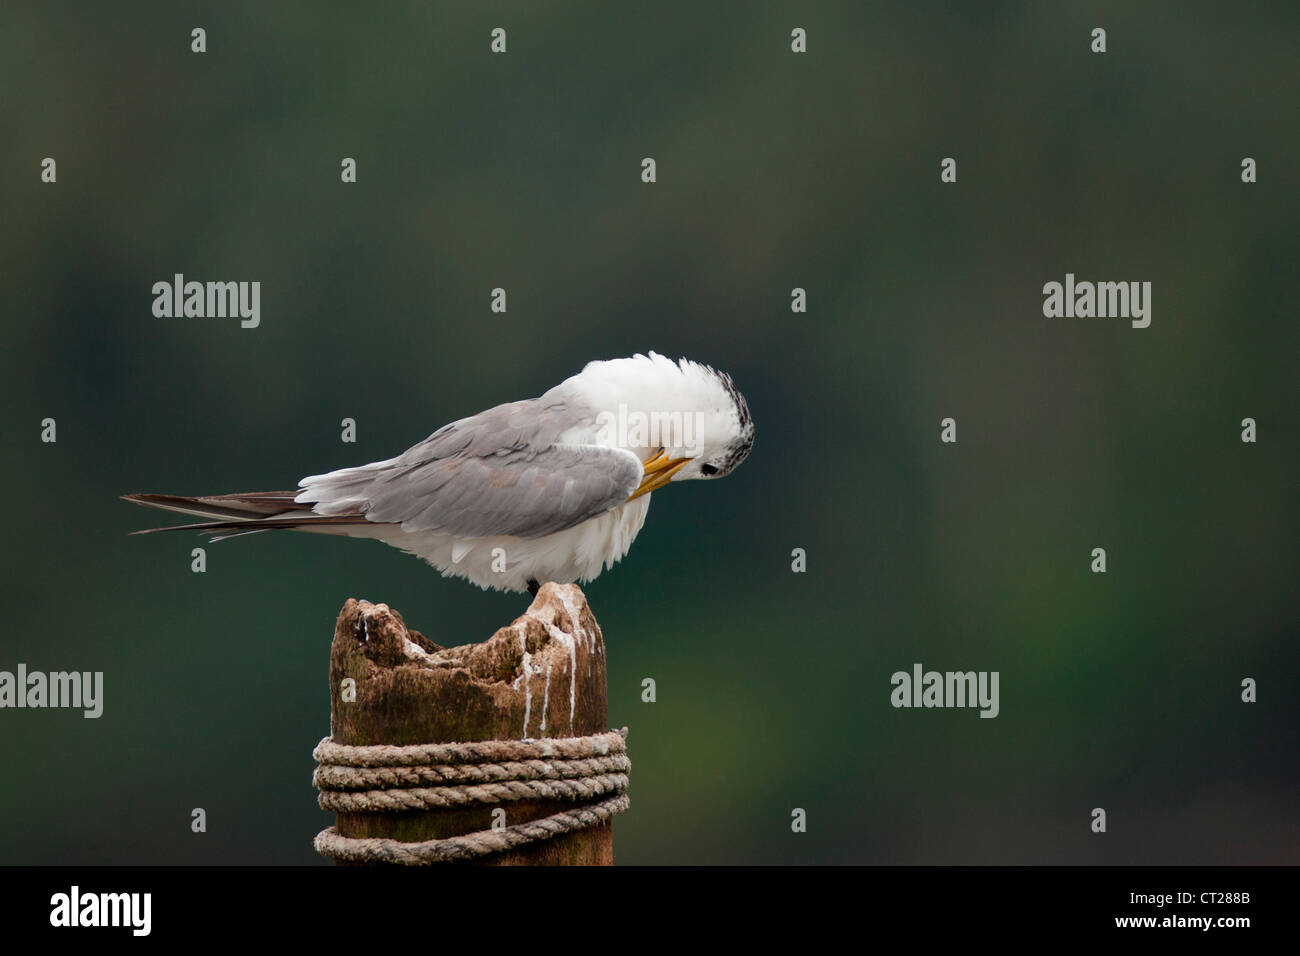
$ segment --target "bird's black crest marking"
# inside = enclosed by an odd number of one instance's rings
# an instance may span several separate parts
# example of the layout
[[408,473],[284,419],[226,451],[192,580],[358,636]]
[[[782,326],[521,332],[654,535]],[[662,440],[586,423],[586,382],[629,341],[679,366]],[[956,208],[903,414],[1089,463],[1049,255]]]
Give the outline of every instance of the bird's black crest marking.
[[742,439],[741,443],[727,456],[720,469],[721,474],[726,475],[737,466],[749,455],[754,443],[754,427],[747,403],[729,374],[714,371],[734,403],[737,412]]
[[746,401],[735,385],[729,374],[716,372],[736,407],[742,432],[748,436],[752,436],[753,429],[751,416]]

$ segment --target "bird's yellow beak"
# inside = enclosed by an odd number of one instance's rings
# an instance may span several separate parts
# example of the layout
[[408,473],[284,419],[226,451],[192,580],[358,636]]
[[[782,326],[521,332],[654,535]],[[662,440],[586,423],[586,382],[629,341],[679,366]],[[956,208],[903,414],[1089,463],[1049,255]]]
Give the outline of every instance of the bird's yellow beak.
[[629,497],[629,501],[655,490],[669,483],[673,476],[691,459],[687,458],[669,459],[664,449],[660,448],[651,458],[644,463],[644,476],[641,483],[633,494]]

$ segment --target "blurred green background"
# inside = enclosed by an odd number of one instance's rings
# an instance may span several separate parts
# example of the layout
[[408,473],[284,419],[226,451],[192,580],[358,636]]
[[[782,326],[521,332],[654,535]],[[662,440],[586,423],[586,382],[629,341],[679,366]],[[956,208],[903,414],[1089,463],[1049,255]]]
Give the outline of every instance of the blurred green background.
[[[447,421],[546,389],[593,360],[653,349],[728,369],[748,398],[758,430],[754,454],[732,477],[658,493],[631,556],[585,589],[609,643],[611,726],[630,725],[633,808],[615,823],[620,863],[1236,863],[1300,861],[1296,548],[1296,107],[1300,16],[1295,4],[910,4],[656,3],[652,4],[6,4],[0,15],[0,267],[3,271],[4,547],[0,669],[104,670],[105,713],[0,710],[0,863],[320,863],[310,839],[330,818],[315,807],[310,750],[328,730],[327,659],[334,618],[349,595],[387,602],[441,644],[483,639],[524,609],[521,596],[484,593],[377,543],[286,534],[211,544],[206,574],[190,573],[191,536],[126,537],[158,517],[116,499],[123,492],[208,493],[290,487],[303,475],[392,456]],[[892,709],[890,675],[912,666],[1000,671],[1002,712]],[[1152,281],[1153,323],[1042,317],[1042,286],[1069,271],[1081,279]],[[196,280],[261,280],[262,323],[153,317],[151,285],[179,271]],[[1089,573],[1091,548],[1107,548],[1109,573]],[[207,809],[209,833],[190,833],[190,808]],[[1107,28],[1109,53],[1089,52],[1092,27]],[[358,184],[340,183],[342,157],[358,159]],[[508,30],[508,54],[488,53],[495,26]],[[1239,181],[1243,156],[1258,160],[1259,183]],[[1091,808],[1108,810],[1108,833],[1089,832]],[[57,158],[58,184],[39,182],[43,157]],[[958,444],[938,441],[945,416],[958,419]],[[1240,702],[1241,678],[1258,680],[1259,703]],[[808,289],[808,314],[789,311],[794,286]],[[792,28],[807,29],[809,53],[790,53]],[[958,159],[958,183],[938,181],[945,156]],[[357,419],[357,444],[340,443],[341,418]],[[207,54],[190,53],[192,27],[207,29]],[[509,312],[488,311],[495,286],[507,288]],[[44,417],[57,419],[58,444],[39,442]],[[658,160],[658,183],[639,181],[644,156]],[[1245,416],[1258,420],[1258,444],[1239,441]],[[808,833],[790,832],[792,808],[808,810]],[[790,572],[794,547],[808,549],[808,573]],[[642,678],[656,678],[658,702],[640,702]]]

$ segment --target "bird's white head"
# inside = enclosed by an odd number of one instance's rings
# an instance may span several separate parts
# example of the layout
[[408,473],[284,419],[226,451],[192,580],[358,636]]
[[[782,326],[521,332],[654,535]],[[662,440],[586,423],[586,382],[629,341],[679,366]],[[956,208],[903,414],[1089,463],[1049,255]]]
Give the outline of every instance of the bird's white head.
[[688,460],[674,475],[672,480],[710,479],[724,477],[737,467],[749,454],[754,443],[754,427],[747,403],[729,375],[704,365],[683,360],[680,364],[683,377],[697,396],[695,405],[698,436],[696,442],[672,447],[665,445],[665,455],[671,459],[685,456]]
[[646,464],[647,475],[655,478],[639,494],[672,481],[719,478],[728,474],[747,457],[754,443],[754,425],[746,402],[729,375],[702,364],[685,359],[675,362],[655,352],[630,358],[593,362],[567,383],[575,387],[595,410],[600,444],[628,449],[638,454]]

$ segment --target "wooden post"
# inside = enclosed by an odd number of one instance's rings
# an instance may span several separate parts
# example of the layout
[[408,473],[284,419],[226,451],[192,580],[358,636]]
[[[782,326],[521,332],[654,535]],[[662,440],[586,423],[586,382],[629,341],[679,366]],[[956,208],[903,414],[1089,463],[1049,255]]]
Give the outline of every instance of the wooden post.
[[[579,586],[547,583],[524,614],[480,644],[443,648],[406,626],[400,614],[384,605],[348,599],[337,620],[330,663],[331,735],[336,743],[351,745],[398,745],[594,735],[607,731],[607,686],[603,636]],[[344,837],[380,837],[408,842],[438,839],[489,829],[495,807],[486,804],[469,807],[394,813],[337,813],[336,830]],[[612,823],[602,825],[483,857],[482,863],[496,865],[612,865]],[[501,803],[508,825],[530,822],[576,806],[562,801],[536,799]],[[344,693],[347,678],[355,681],[355,699]]]

